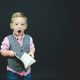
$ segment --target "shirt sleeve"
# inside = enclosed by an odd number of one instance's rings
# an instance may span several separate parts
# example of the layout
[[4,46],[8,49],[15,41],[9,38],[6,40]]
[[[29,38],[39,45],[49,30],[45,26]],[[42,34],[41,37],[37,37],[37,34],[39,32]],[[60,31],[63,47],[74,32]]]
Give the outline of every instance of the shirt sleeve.
[[33,41],[32,37],[30,37],[30,41],[29,46],[30,44],[30,50],[35,47]]
[[10,46],[9,41],[7,37],[5,37],[1,44],[1,50],[9,50]]

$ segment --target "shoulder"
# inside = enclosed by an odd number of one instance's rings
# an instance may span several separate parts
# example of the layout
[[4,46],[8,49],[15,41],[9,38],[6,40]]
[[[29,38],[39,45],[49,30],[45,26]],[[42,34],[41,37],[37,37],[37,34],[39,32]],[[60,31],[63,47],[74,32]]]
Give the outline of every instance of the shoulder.
[[9,42],[9,40],[7,36],[5,37],[4,38],[2,42],[2,44],[8,44]]
[[12,35],[8,35],[6,36],[5,36],[3,40],[8,40],[8,36],[9,37]]
[[27,37],[32,38],[31,35],[27,34],[24,35]]
[[31,35],[27,34],[24,35],[28,38],[29,38],[30,42],[33,42],[33,39]]
[[7,37],[8,38],[12,36],[12,34],[5,37]]
[[8,42],[9,41],[9,37],[12,35],[7,35],[9,36],[4,37],[3,41]]

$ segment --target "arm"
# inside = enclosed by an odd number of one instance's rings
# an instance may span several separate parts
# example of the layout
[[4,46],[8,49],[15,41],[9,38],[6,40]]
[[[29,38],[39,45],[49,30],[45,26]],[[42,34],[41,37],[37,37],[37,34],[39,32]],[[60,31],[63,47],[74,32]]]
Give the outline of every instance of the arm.
[[33,57],[34,58],[35,49],[32,37],[30,37],[30,44],[29,42],[30,50],[29,55]]
[[9,51],[10,46],[9,41],[7,37],[6,36],[2,42],[1,47],[1,51],[0,52],[2,56],[11,56],[9,57],[15,56],[15,52],[14,52],[10,50]]
[[13,51],[9,50],[1,50],[0,52],[2,56],[6,56],[7,58],[7,56],[12,57],[16,55],[17,54]]
[[29,55],[33,57],[34,59],[35,48],[32,48],[30,52],[29,51]]

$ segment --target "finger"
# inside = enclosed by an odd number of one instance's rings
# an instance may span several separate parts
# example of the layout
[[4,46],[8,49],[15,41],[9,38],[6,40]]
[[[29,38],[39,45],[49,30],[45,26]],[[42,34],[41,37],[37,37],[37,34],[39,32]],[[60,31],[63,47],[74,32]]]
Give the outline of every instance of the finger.
[[16,56],[16,53],[14,51],[14,56]]

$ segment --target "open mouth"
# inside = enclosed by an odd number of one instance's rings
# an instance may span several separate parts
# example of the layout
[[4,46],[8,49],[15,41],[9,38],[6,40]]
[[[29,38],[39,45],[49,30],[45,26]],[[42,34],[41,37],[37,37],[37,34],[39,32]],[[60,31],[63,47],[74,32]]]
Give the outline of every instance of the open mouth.
[[18,33],[21,33],[21,30],[18,30]]

